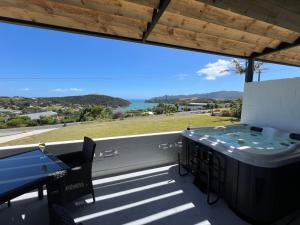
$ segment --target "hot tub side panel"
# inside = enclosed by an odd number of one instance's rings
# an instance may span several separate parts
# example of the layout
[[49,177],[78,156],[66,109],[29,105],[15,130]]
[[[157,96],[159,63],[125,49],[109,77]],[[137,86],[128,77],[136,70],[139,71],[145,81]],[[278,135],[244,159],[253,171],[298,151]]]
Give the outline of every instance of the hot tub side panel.
[[[251,222],[260,223],[269,223],[279,218],[300,207],[300,164],[299,162],[288,165],[275,168],[268,168],[255,166],[239,161],[221,153],[211,148],[209,148],[213,153],[214,157],[220,159],[222,172],[221,179],[221,196],[231,209],[244,218]],[[207,150],[208,146],[201,144],[183,136],[183,147],[182,152],[186,169],[187,168],[193,172],[195,168],[192,162],[195,155],[195,151]],[[214,169],[214,178],[212,184],[213,191],[217,189],[217,170]],[[214,168],[217,167],[215,159],[214,161]]]

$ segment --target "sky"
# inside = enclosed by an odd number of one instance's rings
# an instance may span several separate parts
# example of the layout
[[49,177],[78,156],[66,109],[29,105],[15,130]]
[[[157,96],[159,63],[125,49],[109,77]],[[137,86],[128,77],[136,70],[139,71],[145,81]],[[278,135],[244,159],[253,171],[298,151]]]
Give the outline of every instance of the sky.
[[[102,94],[129,99],[143,99],[157,96],[168,95],[202,93],[224,90],[232,90],[243,91],[244,77],[236,74],[232,70],[231,58],[208,54],[127,42],[43,29],[0,23],[0,96],[20,96],[31,97],[54,96],[63,96],[93,94]],[[262,75],[262,80],[277,79],[299,76],[300,69],[296,67],[291,67],[272,64],[264,64],[265,69]]]

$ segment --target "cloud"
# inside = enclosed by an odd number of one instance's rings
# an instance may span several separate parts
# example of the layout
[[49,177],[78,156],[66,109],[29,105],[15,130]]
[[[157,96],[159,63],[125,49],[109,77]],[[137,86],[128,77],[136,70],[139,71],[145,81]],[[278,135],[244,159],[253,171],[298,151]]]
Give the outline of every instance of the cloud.
[[232,66],[232,63],[230,62],[232,61],[219,59],[218,61],[213,63],[209,63],[206,65],[201,69],[198,72],[197,70],[197,74],[201,76],[205,76],[205,79],[208,80],[215,80],[216,78],[225,76],[229,74],[230,73],[229,71]]
[[190,76],[187,74],[177,74],[176,77],[178,80],[184,80],[188,78]]
[[20,90],[24,91],[31,91],[31,89],[29,88],[24,88]]
[[55,88],[57,89],[53,89],[50,91],[57,92],[83,92],[84,90],[80,88]]

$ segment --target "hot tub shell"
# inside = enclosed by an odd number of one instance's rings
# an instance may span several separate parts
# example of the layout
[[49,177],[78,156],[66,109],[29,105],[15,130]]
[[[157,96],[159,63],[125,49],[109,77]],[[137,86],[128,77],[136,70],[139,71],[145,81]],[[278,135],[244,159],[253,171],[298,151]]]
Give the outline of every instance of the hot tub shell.
[[[193,159],[200,151],[210,151],[213,155],[213,177],[212,188],[216,190],[220,178],[221,188],[220,195],[230,208],[238,214],[249,221],[255,223],[270,223],[296,209],[300,207],[300,144],[295,144],[279,151],[267,151],[255,149],[248,149],[244,150],[234,149],[225,143],[216,142],[215,138],[199,135],[192,130],[184,130],[182,134],[183,140],[182,158],[181,162],[186,169],[191,171],[195,170],[193,163]],[[220,167],[217,165],[216,158],[221,162]],[[221,170],[219,179],[218,174],[217,167]]]

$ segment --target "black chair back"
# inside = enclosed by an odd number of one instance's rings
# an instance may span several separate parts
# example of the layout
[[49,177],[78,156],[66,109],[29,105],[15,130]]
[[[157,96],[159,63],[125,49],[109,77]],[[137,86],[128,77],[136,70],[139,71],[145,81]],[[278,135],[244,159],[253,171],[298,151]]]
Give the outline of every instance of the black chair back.
[[93,161],[96,145],[96,144],[92,139],[88,137],[84,137],[83,150],[82,148],[83,154],[83,156],[85,163],[92,163]]

